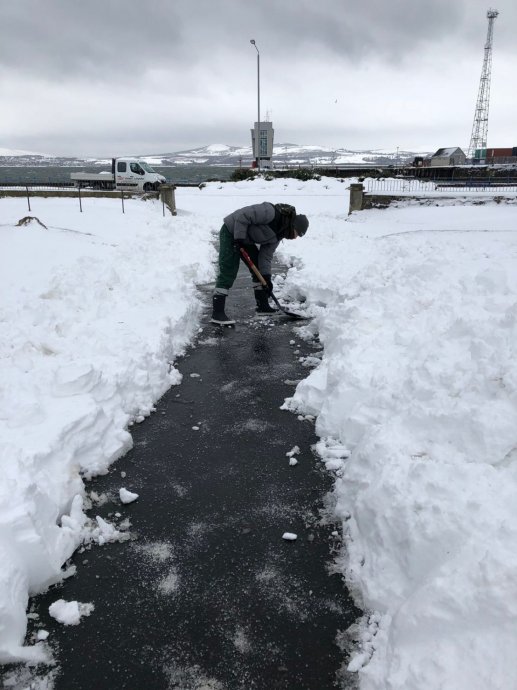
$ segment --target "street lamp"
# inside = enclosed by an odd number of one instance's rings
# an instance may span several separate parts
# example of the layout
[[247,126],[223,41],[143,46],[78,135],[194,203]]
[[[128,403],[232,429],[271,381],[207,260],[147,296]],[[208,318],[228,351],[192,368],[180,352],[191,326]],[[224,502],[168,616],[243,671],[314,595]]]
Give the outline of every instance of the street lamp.
[[260,162],[260,146],[259,142],[260,128],[260,55],[259,50],[254,39],[251,39],[250,42],[255,48],[257,52],[257,122],[256,127],[255,138],[257,158],[257,165],[259,173],[261,169]]

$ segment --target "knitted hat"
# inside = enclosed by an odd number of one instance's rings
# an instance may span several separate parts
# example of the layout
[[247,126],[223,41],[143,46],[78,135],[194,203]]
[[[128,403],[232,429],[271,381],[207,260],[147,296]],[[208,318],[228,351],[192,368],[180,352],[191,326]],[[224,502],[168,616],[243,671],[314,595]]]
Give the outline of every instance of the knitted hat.
[[309,223],[307,216],[302,214],[297,214],[294,219],[294,227],[299,237],[300,236],[304,236],[307,231]]

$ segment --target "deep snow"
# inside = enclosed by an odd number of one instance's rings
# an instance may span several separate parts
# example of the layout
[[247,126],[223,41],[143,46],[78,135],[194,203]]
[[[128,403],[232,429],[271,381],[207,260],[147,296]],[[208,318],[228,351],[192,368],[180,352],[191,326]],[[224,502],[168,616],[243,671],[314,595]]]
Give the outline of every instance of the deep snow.
[[2,481],[0,485],[0,662],[18,658],[41,658],[39,647],[19,647],[24,635],[27,594],[38,592],[62,577],[61,567],[84,537],[104,543],[120,535],[103,521],[86,522],[82,509],[84,494],[83,478],[102,472],[132,446],[127,424],[142,420],[151,412],[154,402],[180,378],[172,363],[196,332],[200,303],[193,284],[212,278],[210,234],[205,224],[185,214],[182,218],[163,217],[161,205],[137,201],[127,202],[124,215],[119,204],[109,199],[84,199],[82,215],[75,199],[32,199],[32,214],[42,222],[19,227],[14,224],[28,212],[24,199],[1,199],[0,286],[2,297],[0,324],[0,416]]
[[482,195],[483,205],[439,200],[428,206],[410,204],[348,215],[347,182],[326,179],[304,183],[292,180],[256,181],[177,190],[178,217],[162,217],[159,204],[130,201],[123,216],[116,201],[89,199],[81,215],[74,200],[34,200],[32,213],[46,225],[14,226],[27,212],[23,199],[0,199],[1,377],[0,419],[3,481],[0,487],[0,660],[36,658],[48,656],[53,636],[22,648],[27,597],[62,577],[61,566],[83,538],[103,543],[126,534],[114,526],[84,518],[84,477],[103,471],[131,446],[128,424],[149,415],[157,398],[180,378],[172,363],[196,332],[201,307],[194,285],[214,278],[212,241],[225,214],[235,208],[263,200],[292,202],[311,219],[309,231],[304,239],[283,244],[279,253],[291,267],[285,279],[276,279],[277,295],[294,301],[303,298],[314,317],[306,335],[318,333],[325,347],[323,359],[284,405],[295,412],[316,417],[319,456],[335,476],[336,510],[343,521],[346,547],[338,562],[359,602],[368,612],[355,631],[358,642],[349,670],[358,671],[362,690],[409,689],[506,689],[517,685],[516,645],[517,566],[517,366],[514,361],[517,330],[517,237],[514,199],[499,204]]

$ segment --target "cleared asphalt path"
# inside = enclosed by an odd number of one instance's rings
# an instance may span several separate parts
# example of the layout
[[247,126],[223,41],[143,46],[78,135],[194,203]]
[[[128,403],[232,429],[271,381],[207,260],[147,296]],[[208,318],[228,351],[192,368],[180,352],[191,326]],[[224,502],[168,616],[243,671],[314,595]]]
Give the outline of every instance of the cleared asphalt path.
[[[313,424],[278,408],[294,389],[293,382],[308,375],[297,358],[318,353],[318,343],[306,344],[295,334],[299,322],[277,320],[264,323],[251,318],[254,308],[250,277],[242,270],[229,300],[228,311],[239,320],[235,328],[212,326],[206,321],[194,347],[177,364],[185,378],[159,401],[155,414],[133,428],[134,449],[112,467],[110,473],[89,483],[87,489],[112,498],[90,512],[116,521],[131,519],[131,541],[92,547],[74,556],[77,574],[35,600],[32,610],[40,616],[36,626],[48,629],[58,665],[54,690],[166,690],[325,690],[347,686],[336,677],[346,658],[335,640],[358,616],[339,574],[328,574],[339,543],[338,527],[321,518],[332,479],[310,451],[315,439]],[[94,603],[95,611],[76,626],[62,626],[48,616],[48,606],[58,598]],[[141,495],[133,504],[122,505],[117,497],[121,485]],[[286,452],[299,445],[298,465],[291,468]],[[293,543],[281,539],[285,531],[299,535]]]

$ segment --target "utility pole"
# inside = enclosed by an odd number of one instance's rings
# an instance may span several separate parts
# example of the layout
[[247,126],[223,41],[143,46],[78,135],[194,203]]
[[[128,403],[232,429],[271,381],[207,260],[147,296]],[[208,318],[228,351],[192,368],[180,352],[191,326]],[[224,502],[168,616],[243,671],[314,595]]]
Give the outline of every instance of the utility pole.
[[487,37],[484,49],[484,57],[475,111],[470,143],[468,152],[468,156],[471,160],[475,158],[477,149],[481,151],[480,158],[484,156],[482,150],[486,151],[487,141],[490,89],[492,58],[493,32],[493,24],[499,13],[497,10],[489,9],[487,12],[488,26]]
[[257,121],[255,131],[256,160],[259,174],[261,170],[260,157],[260,139],[259,141],[260,133],[260,55],[259,50],[254,39],[251,39],[250,42],[255,48],[257,52]]

